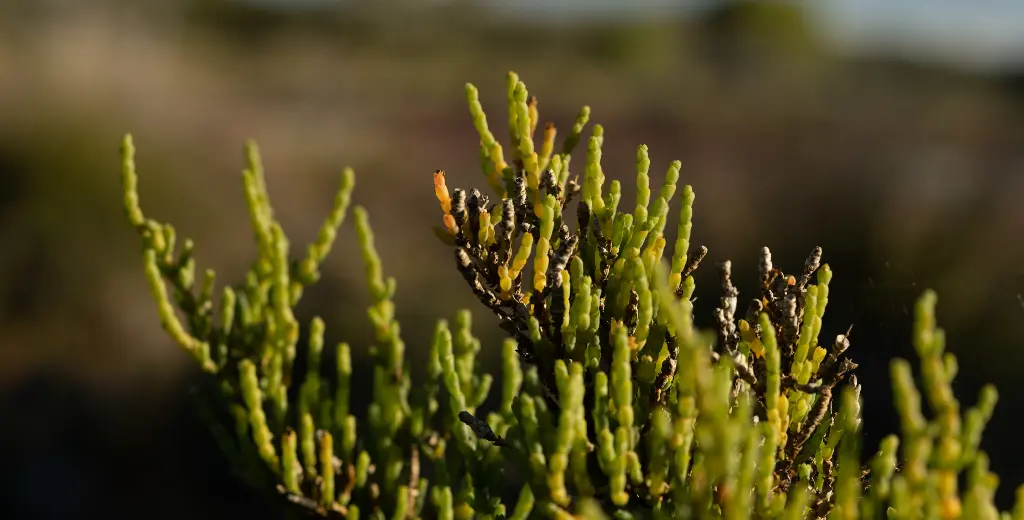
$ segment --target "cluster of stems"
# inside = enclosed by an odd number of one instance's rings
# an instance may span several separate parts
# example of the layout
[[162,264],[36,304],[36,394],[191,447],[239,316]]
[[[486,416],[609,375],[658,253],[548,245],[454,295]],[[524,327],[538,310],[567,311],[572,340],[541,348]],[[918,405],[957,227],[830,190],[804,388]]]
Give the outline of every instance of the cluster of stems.
[[[995,390],[989,386],[963,418],[949,385],[955,366],[952,355],[942,353],[941,332],[934,331],[934,294],[926,293],[918,304],[915,344],[922,361],[922,378],[938,427],[925,423],[907,363],[897,359],[892,368],[903,425],[903,451],[898,453],[900,437],[888,437],[866,468],[859,463],[860,387],[853,373],[857,365],[845,356],[850,345],[850,331],[819,343],[832,273],[817,247],[792,276],[774,266],[768,247],[761,249],[757,285],[739,317],[740,292],[731,282],[731,262],[718,265],[722,296],[713,311],[714,331],[694,330],[692,316],[693,274],[709,251],[691,245],[692,186],[681,188],[677,236],[667,259],[665,229],[680,173],[680,162],[672,162],[659,189],[651,190],[650,161],[646,145],[636,149],[636,204],[622,209],[620,182],[606,182],[601,162],[604,132],[594,124],[587,139],[582,138],[591,113],[585,106],[559,147],[552,123],[539,133],[538,103],[515,73],[507,75],[509,149],[494,137],[474,86],[466,86],[470,112],[480,138],[481,167],[496,201],[478,190],[449,189],[444,171],[434,173],[434,190],[442,211],[441,237],[454,249],[455,264],[478,299],[497,316],[503,329],[516,341],[520,362],[540,372],[540,393],[523,392],[517,400],[532,399],[559,419],[548,443],[525,434],[544,427],[523,416],[506,431],[507,452],[530,454],[531,490],[541,503],[570,512],[581,497],[591,498],[618,516],[772,518],[782,515],[822,518],[831,515],[960,518],[971,494],[980,493],[989,500],[971,505],[993,509],[986,479],[972,480],[964,494],[957,492],[957,474],[986,463],[978,448],[980,433],[996,402]],[[581,178],[570,173],[571,153],[581,141],[587,144]],[[567,386],[562,373],[579,374],[583,386]],[[578,400],[584,410],[565,410]]]
[[[353,209],[370,295],[372,388],[352,388],[353,359],[347,343],[324,349],[324,321],[314,317],[304,328],[293,315],[304,288],[313,283],[347,213],[355,178],[345,169],[333,208],[304,256],[295,257],[271,207],[256,146],[247,144],[243,182],[259,255],[242,283],[216,291],[211,270],[197,284],[190,240],[177,247],[174,227],[146,217],[140,209],[131,137],[122,143],[125,214],[142,238],[144,265],[164,329],[204,370],[196,401],[227,458],[243,478],[282,501],[285,511],[329,518],[405,519],[601,518],[1024,518],[1024,486],[1013,512],[999,512],[993,503],[997,480],[979,447],[982,431],[995,406],[996,391],[986,386],[976,405],[962,412],[950,386],[957,367],[935,322],[936,295],[927,291],[917,303],[913,341],[920,360],[920,388],[906,360],[893,361],[892,375],[902,432],[885,438],[866,466],[862,464],[860,388],[849,357],[850,331],[818,344],[832,274],[817,247],[794,275],[779,270],[765,247],[758,266],[759,282],[741,315],[729,261],[718,265],[722,296],[714,310],[714,330],[699,330],[693,325],[693,274],[709,251],[690,245],[693,188],[677,189],[681,163],[673,161],[658,191],[651,190],[647,148],[637,148],[637,196],[632,212],[620,208],[621,188],[617,181],[606,183],[601,164],[603,130],[595,124],[584,141],[590,110],[585,107],[557,150],[555,126],[546,124],[537,143],[538,106],[514,72],[508,75],[509,155],[491,132],[474,86],[466,88],[472,118],[480,136],[480,161],[494,201],[479,190],[449,190],[444,172],[436,171],[432,184],[443,214],[437,233],[453,251],[455,267],[508,335],[501,348],[502,374],[496,379],[481,370],[476,358],[485,346],[473,335],[471,313],[464,309],[436,323],[424,376],[413,381],[393,303],[395,280],[384,276],[366,211]],[[681,201],[675,242],[667,259],[665,228],[676,191]],[[582,180],[570,174],[570,154],[583,141],[587,148]],[[353,397],[370,405],[359,418],[353,412]]]

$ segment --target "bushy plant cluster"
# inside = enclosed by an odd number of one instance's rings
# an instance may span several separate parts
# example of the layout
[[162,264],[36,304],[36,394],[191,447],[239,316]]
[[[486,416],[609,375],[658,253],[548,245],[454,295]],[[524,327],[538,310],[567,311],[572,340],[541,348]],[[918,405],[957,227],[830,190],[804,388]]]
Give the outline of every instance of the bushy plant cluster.
[[[395,281],[384,276],[366,211],[353,210],[372,301],[368,314],[374,330],[372,388],[353,388],[351,350],[345,342],[325,350],[323,321],[316,317],[305,327],[304,342],[293,310],[305,288],[314,282],[348,208],[355,177],[346,169],[332,211],[304,256],[295,256],[270,204],[256,147],[248,144],[243,182],[259,254],[242,283],[216,291],[210,270],[197,282],[190,240],[177,247],[174,227],[145,217],[139,206],[132,141],[123,141],[123,179],[127,216],[142,238],[145,268],[164,328],[208,373],[196,399],[227,457],[243,478],[284,498],[290,511],[337,518],[847,518],[1024,518],[1024,486],[1012,513],[1000,513],[992,502],[998,481],[978,443],[996,402],[996,390],[986,386],[975,405],[963,411],[950,386],[958,368],[935,321],[936,295],[927,291],[916,304],[913,343],[920,359],[919,388],[907,360],[893,361],[891,375],[901,422],[901,434],[887,436],[866,466],[862,466],[860,389],[849,357],[850,332],[819,342],[832,274],[818,247],[792,275],[774,266],[769,249],[761,249],[758,284],[741,311],[729,261],[719,265],[722,296],[713,311],[715,330],[698,330],[693,323],[693,275],[708,251],[689,243],[694,194],[690,185],[677,189],[681,163],[673,161],[660,188],[651,190],[647,147],[637,148],[635,205],[624,210],[619,181],[606,182],[601,163],[603,128],[594,124],[583,139],[591,111],[586,106],[557,148],[555,127],[548,123],[537,138],[538,106],[514,72],[507,76],[509,152],[493,136],[473,85],[466,88],[472,119],[480,136],[479,158],[494,201],[479,190],[449,189],[444,171],[435,172],[432,184],[443,214],[437,233],[453,252],[455,266],[482,304],[496,315],[508,337],[502,345],[484,346],[473,334],[469,310],[437,323],[424,379],[413,381],[394,307]],[[482,348],[501,348],[503,364],[497,408],[482,409],[495,381],[476,361]],[[677,190],[679,225],[668,259],[665,228]],[[580,142],[587,144],[582,179],[570,173],[571,154]],[[365,417],[352,414],[352,395],[371,401]]]

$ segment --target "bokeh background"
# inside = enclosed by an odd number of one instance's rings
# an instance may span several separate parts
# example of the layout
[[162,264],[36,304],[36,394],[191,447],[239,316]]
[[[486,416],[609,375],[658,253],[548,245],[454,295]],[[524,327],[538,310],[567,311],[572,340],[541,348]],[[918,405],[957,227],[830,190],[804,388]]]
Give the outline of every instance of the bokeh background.
[[[867,448],[897,428],[888,381],[888,361],[911,353],[909,334],[914,299],[927,287],[939,290],[939,319],[961,364],[957,395],[971,405],[982,383],[998,383],[1002,396],[984,443],[1002,480],[999,498],[1004,507],[1024,475],[1017,422],[1024,411],[1024,393],[1018,391],[1024,354],[1024,112],[1024,10],[1009,2],[841,1],[806,3],[541,1],[167,0],[163,2],[10,0],[0,3],[0,422],[0,518],[275,518],[274,511],[235,481],[187,400],[196,367],[162,332],[143,276],[137,238],[121,214],[118,147],[123,132],[134,133],[144,209],[197,241],[200,266],[216,268],[222,281],[237,281],[254,253],[241,190],[242,142],[253,137],[261,144],[273,203],[295,245],[309,242],[329,208],[343,165],[357,169],[355,202],[369,209],[385,270],[399,280],[398,314],[412,357],[421,358],[435,320],[464,307],[478,310],[475,331],[496,351],[501,337],[492,319],[478,306],[429,228],[440,220],[429,174],[443,167],[451,187],[485,187],[462,87],[466,81],[477,83],[494,127],[504,125],[504,73],[515,69],[539,98],[541,117],[566,129],[583,103],[606,129],[605,171],[624,182],[624,200],[631,201],[634,147],[645,142],[652,152],[652,183],[660,183],[670,160],[679,159],[697,194],[693,241],[710,247],[709,261],[732,260],[742,294],[750,294],[760,246],[769,245],[778,266],[795,271],[816,244],[835,271],[823,337],[831,337],[853,323],[853,351],[865,386]],[[365,313],[368,300],[353,228],[346,224],[319,284],[298,309],[304,321],[318,313],[328,322],[328,341],[349,340],[363,360],[371,336]],[[710,261],[697,274],[699,321],[708,324],[716,297],[717,275]]]

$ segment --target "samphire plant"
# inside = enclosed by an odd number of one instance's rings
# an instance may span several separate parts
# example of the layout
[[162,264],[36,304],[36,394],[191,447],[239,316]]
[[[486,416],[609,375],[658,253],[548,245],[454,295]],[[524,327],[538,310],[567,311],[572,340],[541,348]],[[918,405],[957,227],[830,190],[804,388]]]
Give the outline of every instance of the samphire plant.
[[[996,402],[996,389],[984,387],[976,405],[963,411],[950,386],[958,368],[935,321],[936,294],[926,291],[916,304],[913,342],[920,361],[919,388],[907,360],[895,360],[890,367],[902,432],[886,437],[866,466],[862,465],[860,389],[848,357],[849,333],[819,342],[832,274],[818,247],[792,275],[774,266],[768,248],[762,249],[757,268],[760,278],[740,313],[740,293],[732,283],[730,262],[719,265],[722,296],[714,310],[715,330],[697,330],[692,321],[693,276],[708,250],[690,246],[693,188],[676,189],[681,163],[673,161],[659,190],[650,189],[648,149],[637,148],[636,201],[631,212],[622,208],[619,181],[606,182],[601,163],[603,129],[597,124],[582,138],[591,113],[585,106],[558,148],[554,125],[546,125],[537,140],[538,106],[514,72],[507,79],[509,154],[490,131],[474,85],[465,87],[473,121],[480,135],[480,161],[495,202],[478,190],[448,190],[444,171],[435,172],[432,183],[443,214],[438,234],[454,253],[454,264],[483,305],[497,316],[508,337],[502,345],[485,346],[473,335],[469,310],[437,323],[423,380],[413,380],[394,310],[395,281],[384,276],[365,209],[353,209],[372,302],[368,313],[374,331],[372,388],[353,388],[350,346],[344,343],[325,349],[323,320],[314,317],[303,332],[293,310],[306,287],[314,283],[347,211],[354,182],[353,171],[345,169],[334,205],[316,241],[296,256],[271,208],[256,146],[247,144],[243,182],[259,254],[242,283],[216,291],[211,270],[197,282],[190,239],[177,248],[174,227],[146,217],[140,210],[132,140],[123,142],[123,181],[126,216],[142,237],[144,265],[164,329],[207,373],[196,399],[224,453],[242,478],[285,499],[285,512],[337,518],[825,518],[1024,518],[1024,486],[1012,512],[998,512],[993,500],[998,481],[978,443]],[[497,407],[483,410],[493,382],[476,364],[481,348],[501,349],[503,363]],[[680,191],[678,235],[666,260],[665,228],[675,192]],[[570,173],[570,155],[581,140],[587,145],[582,179]],[[358,419],[350,407],[353,395],[371,403]]]

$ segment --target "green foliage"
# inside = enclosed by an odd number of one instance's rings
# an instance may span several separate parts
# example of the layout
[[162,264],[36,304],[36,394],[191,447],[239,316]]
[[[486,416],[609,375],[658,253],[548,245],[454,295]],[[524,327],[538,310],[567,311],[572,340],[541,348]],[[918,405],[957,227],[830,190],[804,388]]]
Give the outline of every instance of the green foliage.
[[[996,401],[995,389],[986,386],[975,406],[962,412],[950,386],[957,367],[935,322],[936,295],[927,291],[917,303],[913,342],[921,362],[919,390],[907,361],[895,360],[891,372],[903,431],[886,438],[866,467],[862,467],[860,389],[848,357],[849,333],[818,344],[832,273],[817,247],[794,275],[773,266],[769,249],[761,250],[759,283],[741,319],[729,261],[720,266],[722,297],[714,311],[715,331],[700,331],[693,326],[693,277],[708,249],[690,246],[693,188],[677,189],[681,163],[673,161],[660,188],[651,190],[647,147],[637,148],[637,200],[631,212],[620,208],[621,185],[606,181],[601,164],[603,129],[597,124],[583,137],[591,112],[585,107],[559,147],[550,123],[534,141],[539,119],[536,101],[514,73],[508,74],[509,154],[492,134],[474,86],[466,85],[471,117],[480,135],[480,163],[497,203],[475,189],[449,191],[444,171],[434,173],[434,190],[444,213],[438,235],[453,249],[456,266],[483,305],[496,314],[508,337],[502,346],[503,367],[497,408],[481,410],[492,389],[492,377],[478,369],[476,357],[484,346],[473,335],[469,310],[436,324],[424,381],[412,381],[392,300],[397,284],[384,276],[366,211],[354,210],[372,304],[368,313],[374,329],[372,389],[351,388],[353,365],[347,343],[324,352],[324,323],[314,317],[301,347],[293,309],[306,286],[314,283],[348,207],[355,178],[346,169],[332,212],[304,258],[292,258],[286,236],[273,216],[256,148],[249,144],[243,179],[259,253],[243,284],[223,289],[216,303],[212,271],[196,287],[190,240],[176,250],[174,228],[145,217],[139,205],[131,139],[125,138],[123,176],[127,216],[142,238],[145,267],[165,330],[210,374],[197,400],[227,456],[246,479],[287,499],[292,511],[346,518],[820,518],[1024,518],[1024,498],[1012,513],[999,513],[992,502],[997,480],[978,444]],[[667,259],[665,228],[676,191],[681,200],[676,240]],[[587,144],[582,182],[570,173],[571,153],[580,142]],[[365,417],[354,417],[349,400],[362,389],[372,397]],[[575,221],[566,216],[572,199],[578,199]],[[924,416],[922,393],[934,418]]]

